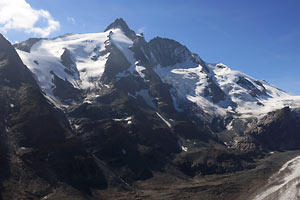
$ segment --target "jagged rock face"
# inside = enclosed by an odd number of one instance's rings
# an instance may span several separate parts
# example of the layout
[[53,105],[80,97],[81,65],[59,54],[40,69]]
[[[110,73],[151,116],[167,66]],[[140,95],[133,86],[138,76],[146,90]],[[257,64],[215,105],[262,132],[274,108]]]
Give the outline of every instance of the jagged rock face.
[[66,80],[63,80],[56,75],[57,74],[52,73],[53,79],[53,83],[55,86],[55,88],[53,90],[53,94],[58,97],[59,97],[62,102],[66,104],[71,104],[80,100],[79,98],[80,98],[82,91],[76,88],[70,83]]
[[111,83],[115,82],[116,76],[119,73],[121,73],[126,70],[131,66],[131,64],[122,53],[114,44],[109,44],[111,45],[107,46],[107,50],[109,53],[109,55],[105,64],[105,69],[102,78],[103,81],[108,84]]
[[241,119],[232,119],[230,123],[226,126],[227,130],[223,132],[221,131],[219,135],[219,138],[224,141],[229,148],[249,153],[258,153],[262,151],[291,150],[299,149],[300,147],[299,139],[300,135],[299,128],[299,117],[297,111],[293,111],[288,107],[286,107],[269,113],[265,116],[260,119],[255,118]]
[[33,45],[37,42],[41,40],[41,38],[31,38],[25,41],[20,43],[14,44],[14,47],[23,51],[30,53],[30,50]]
[[146,42],[144,37],[142,36],[138,36],[133,40],[134,42],[131,48],[129,49],[134,52],[134,56],[136,60],[140,62],[139,64],[143,66],[148,66],[146,67],[151,68],[155,67],[155,58],[151,50],[151,49],[150,45]]
[[135,39],[136,37],[136,33],[129,28],[127,24],[122,18],[119,18],[117,19],[106,28],[105,31],[107,31],[113,29],[118,28],[122,29],[126,36],[132,39]]
[[6,115],[2,117],[5,118],[7,126],[9,126],[12,132],[15,132],[16,136],[19,140],[21,146],[25,146],[29,147],[34,146],[42,146],[49,142],[63,140],[64,136],[64,131],[61,125],[55,117],[55,111],[46,101],[30,72],[22,62],[14,49],[6,39],[1,36],[1,45],[0,52],[1,56],[0,60],[1,64],[0,71],[0,79],[4,82],[0,83],[2,100],[7,103],[1,104]]
[[208,84],[205,90],[204,91],[204,96],[210,98],[213,103],[219,103],[220,101],[224,101],[226,96],[226,95],[223,91],[212,79],[213,78],[209,78],[208,80]]
[[244,88],[248,90],[249,90],[250,95],[253,97],[257,97],[263,95],[267,96],[266,90],[262,83],[258,82],[260,81],[255,81],[256,84],[263,88],[264,89],[260,90],[253,84],[248,80],[243,77],[239,77],[239,80],[238,78],[237,84],[241,85]]
[[30,71],[25,67],[15,50],[5,38],[1,35],[0,36],[0,61],[1,59],[0,68],[0,81],[1,85],[17,88],[15,87],[19,87],[23,84],[21,83],[26,83],[31,84],[37,86],[34,80],[31,75]]
[[65,72],[73,76],[76,74],[78,77],[79,73],[76,67],[76,59],[73,57],[71,51],[66,48],[64,52],[61,56],[60,59],[61,57],[62,64],[66,67]]
[[[63,130],[59,131],[54,131],[50,129],[46,132],[47,128],[42,124],[38,123],[44,121],[44,124],[49,123],[50,128],[52,124],[54,129],[61,127],[60,123],[55,118],[55,111],[47,102],[42,94],[31,73],[22,62],[14,49],[6,39],[1,36],[0,41],[0,53],[1,55],[0,60],[1,64],[0,71],[1,83],[0,81],[1,101],[4,102],[1,106],[3,112],[0,112],[3,114],[2,119],[5,119],[6,126],[9,126],[12,132],[19,132],[18,137],[25,143],[32,143],[28,146],[38,146],[44,144],[39,144],[39,141],[35,141],[35,137],[45,140],[49,139],[56,134],[59,138],[63,139]],[[53,124],[50,119],[52,118]]]
[[288,106],[284,108],[270,113],[258,122],[258,123],[251,126],[246,130],[247,133],[255,138],[259,144],[265,148],[272,150],[285,149],[300,149],[300,125],[299,120],[295,115]]
[[171,66],[182,63],[199,63],[200,59],[198,58],[193,54],[184,46],[177,42],[176,41],[164,38],[156,37],[149,42],[149,45],[153,52],[157,61],[160,65],[164,67]]

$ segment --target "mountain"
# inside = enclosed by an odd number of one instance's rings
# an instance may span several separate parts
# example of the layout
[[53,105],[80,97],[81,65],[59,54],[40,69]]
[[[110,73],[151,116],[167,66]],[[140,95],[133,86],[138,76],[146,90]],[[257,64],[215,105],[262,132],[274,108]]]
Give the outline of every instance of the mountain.
[[251,169],[256,166],[255,159],[266,156],[271,151],[294,150],[300,148],[299,118],[300,97],[292,96],[264,81],[257,80],[243,73],[233,70],[221,63],[213,64],[207,63],[179,42],[169,39],[157,37],[148,42],[140,35],[131,30],[123,19],[117,19],[101,33],[77,34],[68,34],[55,38],[32,38],[12,46],[4,37],[0,37],[0,109],[1,153],[0,151],[1,169],[6,170],[0,178],[0,198],[7,199],[29,198],[34,199],[106,199],[101,194],[108,192],[108,197],[113,199],[114,187],[133,198],[126,191],[134,192],[139,189],[134,185],[141,182],[146,184],[148,179],[163,181],[165,176],[173,176],[181,180],[189,180],[194,177],[215,174],[226,174]]
[[[156,79],[171,87],[168,92],[172,98],[174,108],[179,112],[184,110],[190,105],[212,116],[259,116],[286,106],[293,108],[299,107],[300,98],[292,96],[266,82],[254,79],[240,72],[233,70],[221,63],[213,64],[206,63],[197,55],[192,53],[184,46],[173,40],[157,37],[147,43],[142,36],[129,29],[123,19],[118,19],[102,33],[86,34],[71,34],[53,39],[32,39],[15,45],[23,61],[34,74],[42,90],[46,93],[47,97],[59,105],[68,105],[81,103],[86,99],[93,98],[94,91],[111,88],[127,77],[133,77],[151,85],[152,79]],[[149,98],[144,97],[148,103],[157,106],[158,102],[149,99],[156,97],[148,92]],[[138,88],[131,92],[133,96],[143,88]],[[63,88],[70,90],[68,94],[59,91]],[[110,67],[109,63],[120,65]],[[110,61],[116,62],[115,56],[119,59],[117,64]]]
[[[109,25],[103,33],[83,34],[71,34],[52,39],[32,39],[16,45],[17,51],[24,62],[35,76],[37,81],[46,97],[58,107],[67,109],[87,103],[91,104],[103,96],[111,94],[115,90],[122,92],[122,97],[128,98],[132,101],[143,101],[150,109],[171,120],[166,120],[166,125],[171,124],[175,117],[183,117],[189,122],[194,121],[200,128],[204,126],[215,132],[222,132],[237,121],[241,124],[241,119],[246,119],[245,126],[251,121],[262,118],[269,113],[288,106],[294,110],[300,106],[300,97],[292,96],[264,81],[257,80],[245,74],[231,69],[222,63],[212,64],[204,62],[198,55],[191,52],[179,42],[169,39],[157,37],[148,42],[140,35],[131,30],[123,19],[118,19]],[[231,142],[221,137],[225,143]],[[121,118],[127,116],[115,116]]]

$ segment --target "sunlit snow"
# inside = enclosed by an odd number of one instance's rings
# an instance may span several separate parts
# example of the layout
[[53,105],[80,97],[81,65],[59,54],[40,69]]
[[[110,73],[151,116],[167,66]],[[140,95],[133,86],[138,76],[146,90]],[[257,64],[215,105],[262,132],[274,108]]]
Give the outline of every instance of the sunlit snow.
[[[283,108],[288,105],[291,109],[300,107],[300,97],[296,96],[292,96],[283,91],[278,89],[275,87],[270,85],[264,81],[258,81],[247,75],[238,71],[233,70],[221,63],[215,64],[208,64],[208,71],[207,73],[201,65],[196,66],[192,63],[184,63],[175,66],[163,67],[157,66],[155,70],[162,80],[164,82],[172,85],[175,91],[171,93],[177,95],[177,99],[187,100],[199,106],[207,113],[211,115],[218,115],[223,116],[228,113],[237,113],[243,115],[240,117],[248,117],[255,116],[260,117],[271,111]],[[211,78],[228,97],[224,100],[214,104],[210,98],[204,95],[206,87],[208,86],[208,79]],[[266,95],[252,96],[248,93],[251,92],[237,83],[240,77],[242,77],[248,81],[257,88],[262,93],[265,87]],[[180,105],[176,100],[174,106],[180,111]],[[233,103],[237,105],[233,108]]]

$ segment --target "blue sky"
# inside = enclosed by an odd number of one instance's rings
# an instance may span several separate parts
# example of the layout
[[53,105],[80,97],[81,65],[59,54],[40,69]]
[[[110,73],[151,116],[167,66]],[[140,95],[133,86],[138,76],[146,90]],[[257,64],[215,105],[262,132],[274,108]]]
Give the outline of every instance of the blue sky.
[[[34,26],[47,27],[47,21],[52,21],[53,26],[46,31],[33,29],[29,27],[23,28],[19,25],[12,28],[2,29],[2,33],[12,42],[25,40],[30,37],[42,36],[53,37],[67,33],[101,32],[113,21],[119,17],[123,17],[130,27],[137,32],[144,32],[145,38],[149,40],[156,36],[174,39],[185,45],[193,52],[198,54],[204,60],[212,63],[221,62],[236,70],[241,71],[257,79],[263,79],[276,86],[292,94],[300,95],[300,1],[296,0],[228,0],[224,1],[220,0],[147,0],[116,0],[112,1],[106,0],[71,0],[26,0],[33,10],[39,11],[39,19]],[[43,14],[42,9],[47,10],[50,16]],[[4,1],[26,1],[24,0],[0,0]]]

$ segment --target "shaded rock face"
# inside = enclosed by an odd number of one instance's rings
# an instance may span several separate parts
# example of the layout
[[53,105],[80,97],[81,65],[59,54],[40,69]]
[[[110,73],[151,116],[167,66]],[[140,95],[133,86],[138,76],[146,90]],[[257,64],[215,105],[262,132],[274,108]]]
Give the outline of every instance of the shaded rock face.
[[233,153],[224,149],[220,149],[216,148],[217,149],[207,149],[204,151],[195,152],[192,154],[181,155],[181,157],[177,157],[174,161],[181,171],[185,174],[189,176],[201,175],[218,174],[230,173],[254,168],[255,164],[254,160],[246,154]]
[[[7,40],[5,40],[1,35],[0,42],[0,60],[1,64],[0,71],[0,79],[4,81],[1,84],[1,95],[5,104],[2,104],[4,112],[8,114],[5,116],[7,125],[16,133],[16,137],[19,138],[22,144],[28,144],[29,146],[42,145],[36,140],[46,141],[56,134],[53,139],[57,137],[58,140],[62,140],[64,131],[55,116],[55,111],[47,102],[42,94],[31,73],[22,62],[14,49]],[[44,129],[44,126],[48,122],[50,129]],[[18,132],[23,132],[19,134]]]
[[[153,103],[158,109],[164,112],[174,113],[173,101],[169,92],[170,86],[162,82],[158,75],[154,72],[153,68],[155,64],[154,63],[153,57],[151,57],[151,51],[148,44],[142,36],[138,36],[133,40],[134,42],[130,50],[134,53],[134,57],[139,66],[143,66],[144,68],[143,72],[144,78],[140,77],[137,72],[133,72],[133,74],[129,74],[129,72],[126,72],[132,65],[126,58],[120,50],[112,43],[106,46],[106,50],[110,53],[107,61],[105,65],[105,70],[101,79],[105,83],[113,86],[114,90],[115,89],[127,98],[129,94],[136,94],[143,90],[148,94],[150,98],[157,99]],[[125,77],[118,78],[120,73],[126,73]],[[141,96],[137,100],[145,101],[142,96]],[[149,106],[147,102],[145,106]]]
[[71,104],[71,103],[79,101],[82,91],[76,88],[74,88],[74,86],[66,80],[63,80],[56,75],[56,74],[52,72],[53,78],[52,80],[55,87],[53,90],[53,94],[58,97],[66,104]]
[[266,89],[264,87],[260,82],[256,81],[256,85],[257,84],[262,87],[263,87],[263,90],[262,91],[257,88],[249,81],[245,78],[243,77],[239,77],[239,81],[238,79],[237,83],[246,89],[250,91],[250,95],[253,97],[261,96],[262,95],[267,95],[266,93]]
[[31,38],[23,42],[12,45],[16,48],[29,53],[31,48],[33,45],[43,39],[41,38]]
[[121,28],[127,37],[132,38],[130,39],[135,39],[136,37],[136,35],[134,31],[129,28],[127,24],[124,20],[123,18],[119,18],[117,19],[106,28],[105,31],[107,31],[114,28]]
[[134,40],[133,46],[131,47],[131,51],[135,52],[134,53],[134,57],[140,62],[139,64],[143,66],[148,66],[152,68],[155,66],[155,59],[152,54],[152,52],[149,45],[145,40],[143,36],[137,36]]
[[175,65],[179,63],[199,63],[201,59],[196,56],[196,55],[191,53],[186,47],[177,42],[173,40],[164,38],[156,37],[149,42],[149,45],[154,54],[157,61],[162,67],[170,66]]
[[300,129],[299,116],[296,111],[292,111],[288,106],[284,108],[269,113],[265,116],[259,120],[255,118],[250,118],[246,120],[237,119],[233,119],[230,124],[231,129],[219,134],[219,138],[225,142],[228,148],[236,150],[247,153],[255,154],[259,154],[262,152],[276,151],[289,150],[294,150],[300,148],[299,136],[300,138]]
[[65,71],[69,74],[73,76],[75,75],[79,76],[79,73],[76,67],[76,60],[72,55],[70,51],[66,48],[60,58],[61,58],[62,64],[66,67]]
[[15,50],[7,40],[1,35],[0,36],[0,81],[1,85],[2,85],[14,88],[21,87],[22,83],[26,83],[31,84],[37,86],[36,82],[34,80],[31,75],[31,73],[22,62]]
[[115,82],[115,78],[117,74],[122,72],[129,68],[131,65],[124,55],[122,53],[115,45],[111,44],[109,44],[106,48],[109,53],[110,51],[110,54],[107,61],[105,65],[106,65],[104,73],[102,77],[102,80],[106,83],[110,83]]
[[204,96],[206,96],[210,98],[211,98],[211,99],[213,103],[217,103],[223,100],[225,100],[226,95],[214,81],[211,78],[208,80],[209,84],[206,88],[205,91]]
[[265,148],[270,150],[299,149],[300,147],[300,126],[299,121],[295,115],[288,106],[284,108],[270,113],[256,124],[245,131],[256,139],[258,144],[259,144]]

